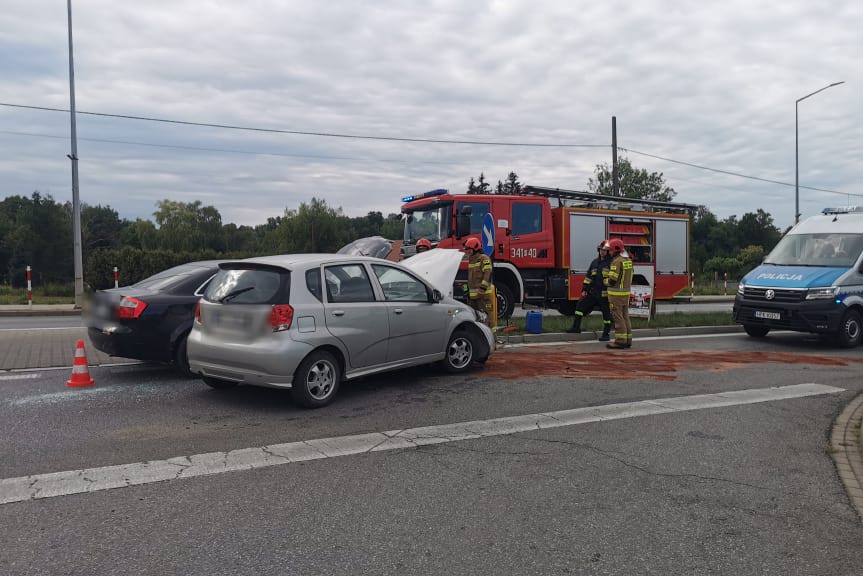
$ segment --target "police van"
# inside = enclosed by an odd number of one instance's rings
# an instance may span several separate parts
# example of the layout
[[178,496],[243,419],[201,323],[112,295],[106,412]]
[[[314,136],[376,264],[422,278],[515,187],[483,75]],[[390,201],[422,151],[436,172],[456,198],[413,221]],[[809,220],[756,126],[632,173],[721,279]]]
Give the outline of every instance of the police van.
[[863,336],[863,245],[863,207],[829,208],[799,223],[785,235],[759,266],[744,276],[738,287],[733,310],[734,319],[751,337],[762,338],[771,330],[788,330],[829,335],[840,345],[849,348],[859,345]]

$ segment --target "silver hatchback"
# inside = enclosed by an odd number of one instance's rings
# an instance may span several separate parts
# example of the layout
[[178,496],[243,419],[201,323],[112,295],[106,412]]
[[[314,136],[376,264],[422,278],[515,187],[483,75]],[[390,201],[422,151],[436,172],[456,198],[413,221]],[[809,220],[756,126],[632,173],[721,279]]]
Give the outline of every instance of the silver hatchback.
[[229,388],[239,383],[290,389],[296,402],[306,407],[322,407],[333,400],[343,380],[418,365],[439,362],[449,372],[467,371],[473,363],[484,363],[494,348],[494,336],[472,308],[451,298],[452,283],[462,255],[456,250],[433,250],[402,265],[371,257],[324,254],[299,254],[263,257],[224,263],[198,303],[188,345],[189,368],[213,388]]

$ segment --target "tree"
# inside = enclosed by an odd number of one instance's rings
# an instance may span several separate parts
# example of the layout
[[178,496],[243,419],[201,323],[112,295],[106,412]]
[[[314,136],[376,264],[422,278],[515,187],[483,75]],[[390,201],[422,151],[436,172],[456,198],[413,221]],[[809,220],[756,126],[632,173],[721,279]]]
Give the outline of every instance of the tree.
[[[623,157],[618,160],[618,176],[620,197],[665,201],[672,201],[676,194],[673,188],[667,186],[662,173],[653,172],[649,173],[644,169],[636,169],[627,158]],[[613,185],[612,168],[607,164],[598,164],[595,170],[596,179],[590,178],[588,182],[588,188],[590,192],[605,195],[613,195]]]
[[738,225],[740,241],[742,246],[761,246],[764,252],[770,251],[778,242],[781,237],[781,231],[774,225],[772,215],[759,208],[756,213],[747,213],[742,216]]
[[485,179],[484,173],[481,173],[476,183],[473,178],[470,179],[467,191],[468,194],[491,194],[492,190],[491,186]]
[[232,222],[223,226],[223,236],[225,240],[225,250],[229,252],[247,254],[251,256],[259,253],[259,240],[255,230],[253,227],[243,225],[238,226]]
[[31,265],[34,279],[37,283],[61,283],[71,281],[73,274],[73,247],[71,214],[60,204],[56,203],[51,195],[43,195],[35,190],[30,197],[14,196],[5,198],[0,204],[0,229],[3,233],[0,243],[0,267],[13,284],[22,285],[26,274],[26,266]]
[[117,212],[109,206],[92,206],[82,203],[81,214],[82,245],[84,250],[104,248],[116,248],[120,246],[123,228],[128,225],[128,221],[121,221]]
[[737,259],[740,263],[743,271],[747,271],[752,269],[761,264],[765,255],[765,251],[763,247],[759,245],[750,245],[738,250]]
[[510,194],[514,195],[521,194],[523,189],[523,185],[518,181],[518,177],[515,172],[511,171],[508,175],[506,180],[503,184],[502,189],[502,194]]
[[220,252],[224,250],[224,238],[222,234],[222,225],[220,213],[213,206],[202,206],[201,201],[186,203],[165,199],[157,203],[157,211],[153,214],[159,229],[159,237],[162,248],[175,251],[186,251],[191,252],[205,250],[213,250]]
[[346,244],[356,239],[349,219],[343,213],[341,208],[330,208],[324,199],[312,198],[310,203],[302,203],[297,210],[287,209],[277,228],[268,234],[265,241],[265,248],[274,253],[328,253],[335,252]]
[[123,229],[121,233],[121,245],[144,250],[156,250],[159,246],[158,231],[152,221],[138,218],[133,222],[128,223]]
[[381,212],[375,211],[369,211],[366,216],[350,218],[351,225],[354,231],[354,235],[358,238],[362,238],[381,235],[381,230],[384,222],[384,218]]
[[384,221],[381,230],[381,236],[389,240],[398,240],[403,238],[404,234],[404,224],[401,213],[390,213]]

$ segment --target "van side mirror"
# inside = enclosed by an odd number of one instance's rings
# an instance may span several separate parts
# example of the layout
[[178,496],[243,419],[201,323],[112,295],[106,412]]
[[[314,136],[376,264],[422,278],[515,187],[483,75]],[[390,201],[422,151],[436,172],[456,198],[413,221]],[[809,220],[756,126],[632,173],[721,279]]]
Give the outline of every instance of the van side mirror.
[[470,234],[470,215],[461,214],[457,216],[456,231],[456,238],[459,239]]
[[443,300],[443,296],[441,292],[437,289],[433,289],[432,294],[432,300],[434,303],[438,303]]

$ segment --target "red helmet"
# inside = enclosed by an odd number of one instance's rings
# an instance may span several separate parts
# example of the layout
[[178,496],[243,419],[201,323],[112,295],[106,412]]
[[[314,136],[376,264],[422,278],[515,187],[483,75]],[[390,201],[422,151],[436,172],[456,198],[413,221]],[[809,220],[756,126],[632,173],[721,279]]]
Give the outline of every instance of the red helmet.
[[467,250],[481,251],[482,247],[481,243],[479,239],[475,237],[471,237],[466,240],[463,247]]
[[611,252],[616,255],[622,253],[625,249],[624,244],[622,240],[618,238],[613,238],[608,242]]
[[416,248],[417,252],[429,250],[433,247],[429,240],[425,238],[420,238],[416,243]]

